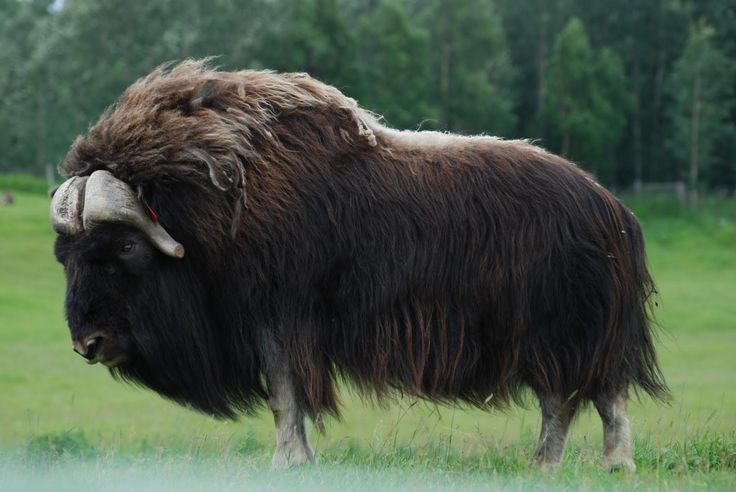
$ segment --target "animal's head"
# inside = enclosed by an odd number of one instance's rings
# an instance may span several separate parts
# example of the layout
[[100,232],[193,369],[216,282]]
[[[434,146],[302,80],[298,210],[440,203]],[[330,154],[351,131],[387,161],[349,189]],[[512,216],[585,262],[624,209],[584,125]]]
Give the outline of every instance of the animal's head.
[[251,71],[230,73],[207,69],[205,62],[186,61],[170,69],[160,68],[132,84],[89,131],[75,141],[60,170],[68,179],[54,194],[51,220],[57,233],[56,256],[64,265],[67,282],[66,311],[75,350],[91,362],[99,361],[111,367],[112,375],[140,382],[167,396],[212,413],[231,416],[233,409],[247,408],[254,395],[262,393],[253,332],[258,323],[258,295],[267,295],[268,270],[283,257],[271,253],[267,242],[279,240],[272,225],[299,210],[299,174],[352,151],[375,147],[374,119],[336,89],[304,75]]
[[[74,350],[91,364],[99,362],[109,367],[114,377],[143,384],[168,397],[213,415],[233,417],[237,409],[249,410],[255,396],[262,394],[258,371],[258,363],[253,346],[238,346],[235,340],[250,341],[249,334],[234,330],[247,324],[233,299],[232,277],[222,272],[236,272],[237,252],[229,249],[230,258],[207,257],[206,238],[198,240],[181,229],[181,221],[172,221],[189,250],[170,235],[151,207],[128,185],[105,170],[96,170],[88,176],[76,176],[65,181],[53,195],[51,209],[52,226],[58,234],[55,246],[56,257],[63,264],[67,283],[65,307]],[[181,207],[173,206],[179,214]]]
[[131,353],[135,345],[130,325],[131,309],[140,308],[135,298],[146,293],[145,278],[165,267],[165,257],[180,259],[184,257],[184,247],[172,238],[157,221],[154,212],[146,210],[132,189],[105,170],[97,170],[89,176],[69,178],[53,195],[51,210],[51,220],[54,230],[59,234],[55,251],[58,260],[64,264],[67,277],[66,311],[72,338],[74,350],[90,363],[101,362],[110,367],[121,365],[135,355]]

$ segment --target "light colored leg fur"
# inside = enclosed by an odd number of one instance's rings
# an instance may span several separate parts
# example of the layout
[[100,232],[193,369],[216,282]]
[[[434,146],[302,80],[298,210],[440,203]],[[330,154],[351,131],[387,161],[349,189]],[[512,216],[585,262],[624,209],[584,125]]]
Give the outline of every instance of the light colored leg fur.
[[543,468],[549,470],[556,468],[562,462],[570,424],[575,413],[575,409],[564,399],[554,396],[540,396],[540,406],[542,414],[542,425],[538,444],[534,456],[535,461]]
[[611,471],[622,469],[627,472],[634,472],[636,468],[632,456],[631,431],[630,425],[627,415],[627,404],[628,396],[625,390],[613,396],[609,395],[598,398],[594,403],[603,422],[603,465]]
[[284,468],[314,461],[314,454],[309,444],[305,428],[305,417],[303,412],[297,407],[293,381],[284,367],[273,371],[275,373],[267,375],[268,390],[270,394],[268,402],[274,416],[276,431],[276,448],[272,463],[273,468]]

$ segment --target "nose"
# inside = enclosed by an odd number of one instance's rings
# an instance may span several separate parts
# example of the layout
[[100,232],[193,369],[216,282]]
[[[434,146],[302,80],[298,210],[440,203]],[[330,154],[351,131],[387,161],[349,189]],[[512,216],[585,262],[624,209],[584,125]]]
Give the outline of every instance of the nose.
[[78,339],[73,341],[73,350],[80,355],[85,358],[88,362],[92,362],[95,358],[100,348],[105,337],[101,332],[96,332],[80,340]]

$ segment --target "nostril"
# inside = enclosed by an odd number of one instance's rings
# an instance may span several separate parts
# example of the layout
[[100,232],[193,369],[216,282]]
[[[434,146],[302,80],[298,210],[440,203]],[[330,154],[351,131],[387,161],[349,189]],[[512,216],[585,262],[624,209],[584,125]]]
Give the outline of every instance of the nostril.
[[73,346],[73,350],[87,360],[92,361],[97,355],[102,344],[102,339],[105,337],[97,335],[89,337],[81,341],[74,342]]
[[86,353],[82,355],[88,360],[94,359],[100,344],[101,337],[96,337],[86,342]]

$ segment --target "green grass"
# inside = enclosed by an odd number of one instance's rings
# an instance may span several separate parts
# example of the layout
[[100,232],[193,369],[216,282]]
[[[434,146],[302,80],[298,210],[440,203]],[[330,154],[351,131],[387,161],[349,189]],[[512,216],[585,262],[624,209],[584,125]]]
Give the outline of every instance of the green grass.
[[631,201],[645,229],[653,272],[660,291],[656,315],[660,324],[659,349],[663,369],[675,397],[667,406],[645,398],[631,405],[638,473],[632,478],[602,473],[597,462],[601,441],[600,421],[589,409],[576,420],[562,471],[552,477],[527,469],[540,419],[534,404],[491,415],[477,410],[444,408],[402,399],[381,410],[365,403],[349,391],[343,392],[344,420],[327,422],[327,434],[311,436],[319,454],[319,466],[281,474],[267,472],[274,432],[271,417],[264,411],[235,423],[217,421],[171,404],[149,391],[113,382],[103,367],[86,365],[72,352],[62,308],[64,287],[63,274],[52,253],[53,234],[48,223],[48,197],[35,193],[16,192],[16,204],[0,209],[0,474],[12,488],[74,488],[100,478],[113,481],[126,475],[137,486],[154,490],[168,478],[193,490],[205,482],[212,488],[236,488],[246,482],[255,488],[287,488],[297,484],[312,488],[371,488],[369,484],[390,488],[478,488],[525,489],[542,485],[554,489],[615,488],[663,489],[732,488],[736,480],[736,242],[734,202],[723,202],[719,224],[713,217],[713,204],[706,200],[700,212],[681,211],[667,201]]
[[636,458],[640,471],[632,476],[610,474],[600,468],[593,453],[573,445],[560,472],[550,475],[528,466],[529,458],[525,448],[517,446],[490,446],[482,452],[469,454],[441,445],[418,447],[399,445],[387,450],[373,449],[349,441],[323,450],[316,465],[292,470],[269,472],[267,456],[257,441],[232,442],[213,451],[196,448],[181,453],[155,447],[145,448],[132,453],[122,453],[114,449],[96,450],[80,432],[33,438],[26,447],[0,461],[3,484],[11,490],[41,489],[75,490],[82,486],[103,483],[105,489],[118,490],[198,490],[261,489],[280,490],[370,490],[399,489],[422,490],[527,490],[540,488],[553,490],[598,489],[641,489],[688,490],[702,488],[729,490],[733,486],[734,442],[716,438],[705,438],[690,442],[687,446],[659,447],[645,441],[637,447]]
[[0,174],[0,192],[11,191],[17,192],[17,191],[41,194],[47,194],[49,189],[47,181],[36,177],[22,174]]

